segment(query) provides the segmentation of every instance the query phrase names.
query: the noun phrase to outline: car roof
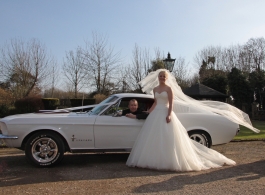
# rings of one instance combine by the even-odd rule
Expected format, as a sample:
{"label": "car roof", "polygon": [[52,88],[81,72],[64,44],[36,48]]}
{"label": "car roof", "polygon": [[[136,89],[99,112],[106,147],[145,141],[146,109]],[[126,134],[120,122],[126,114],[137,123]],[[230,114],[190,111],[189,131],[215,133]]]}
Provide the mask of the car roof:
{"label": "car roof", "polygon": [[74,107],[65,108],[65,110],[72,110],[81,109],[85,107],[87,108],[92,107],[94,107],[98,104],[94,104],[92,105],[86,105],[82,106]]}
{"label": "car roof", "polygon": [[111,96],[116,96],[122,98],[127,97],[131,97],[146,98],[152,98],[153,100],[154,96],[152,95],[137,93],[117,93],[119,94],[114,94]]}

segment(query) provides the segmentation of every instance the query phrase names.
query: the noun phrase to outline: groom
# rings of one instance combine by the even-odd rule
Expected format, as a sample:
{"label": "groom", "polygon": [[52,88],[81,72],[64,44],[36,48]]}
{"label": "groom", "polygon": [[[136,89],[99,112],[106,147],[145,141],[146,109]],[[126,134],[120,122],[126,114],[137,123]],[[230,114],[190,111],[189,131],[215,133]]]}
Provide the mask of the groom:
{"label": "groom", "polygon": [[123,110],[122,115],[128,117],[128,118],[141,119],[146,119],[148,115],[148,113],[139,108],[138,107],[138,103],[136,99],[133,99],[129,101],[129,103],[128,108],[130,109]]}

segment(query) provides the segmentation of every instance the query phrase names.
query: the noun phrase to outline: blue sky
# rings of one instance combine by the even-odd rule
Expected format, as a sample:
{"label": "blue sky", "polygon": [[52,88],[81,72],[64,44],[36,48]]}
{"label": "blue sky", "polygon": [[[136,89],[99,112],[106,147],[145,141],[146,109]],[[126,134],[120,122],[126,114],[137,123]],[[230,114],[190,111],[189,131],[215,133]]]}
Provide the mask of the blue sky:
{"label": "blue sky", "polygon": [[7,42],[14,38],[19,38],[26,41],[35,38],[41,41],[55,57],[59,63],[61,63],[66,51],[73,50],[78,46],[85,46],[85,40],[90,41],[92,36],[92,31],[99,33],[108,37],[108,42],[114,47],[117,52],[120,51],[125,64],[129,63],[132,58],[132,52],[135,44],[142,48],[147,48],[154,56],[154,49],[159,48],[165,55],[169,51],[172,58],[184,57],[192,66],[193,62],[193,58],[198,51],[210,45],[227,47],[233,44],[243,44],[251,38],[265,37],[265,0],[129,0],[47,0],[43,1],[39,0],[0,0],[0,26],[1,30],[0,43],[0,48]]}

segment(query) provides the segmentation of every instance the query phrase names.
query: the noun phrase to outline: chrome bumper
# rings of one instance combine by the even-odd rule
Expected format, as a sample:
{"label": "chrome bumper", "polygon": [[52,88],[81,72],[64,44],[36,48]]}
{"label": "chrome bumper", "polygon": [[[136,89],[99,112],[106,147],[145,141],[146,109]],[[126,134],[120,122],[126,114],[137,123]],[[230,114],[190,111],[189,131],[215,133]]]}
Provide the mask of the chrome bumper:
{"label": "chrome bumper", "polygon": [[18,136],[10,135],[6,135],[0,134],[0,139],[18,139]]}

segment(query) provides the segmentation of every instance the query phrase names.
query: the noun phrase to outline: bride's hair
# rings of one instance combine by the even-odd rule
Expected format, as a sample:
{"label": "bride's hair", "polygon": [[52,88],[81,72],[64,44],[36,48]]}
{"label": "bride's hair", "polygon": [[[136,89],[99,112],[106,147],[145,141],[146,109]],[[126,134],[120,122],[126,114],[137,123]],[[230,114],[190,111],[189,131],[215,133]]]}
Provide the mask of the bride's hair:
{"label": "bride's hair", "polygon": [[158,76],[161,76],[159,75],[163,73],[164,75],[165,73],[166,78],[168,78],[168,73],[164,70],[163,70],[159,72]]}

